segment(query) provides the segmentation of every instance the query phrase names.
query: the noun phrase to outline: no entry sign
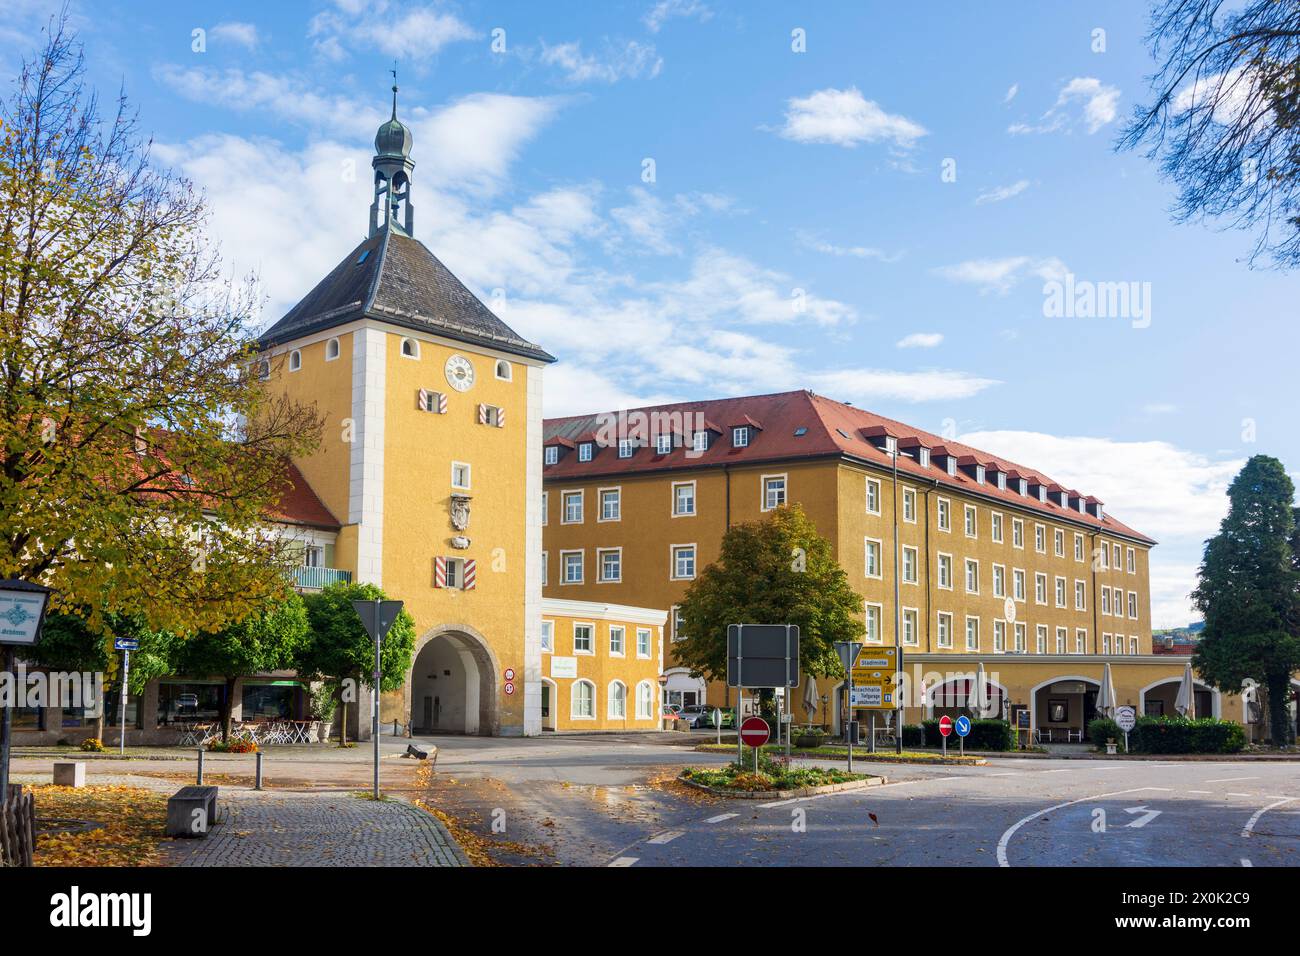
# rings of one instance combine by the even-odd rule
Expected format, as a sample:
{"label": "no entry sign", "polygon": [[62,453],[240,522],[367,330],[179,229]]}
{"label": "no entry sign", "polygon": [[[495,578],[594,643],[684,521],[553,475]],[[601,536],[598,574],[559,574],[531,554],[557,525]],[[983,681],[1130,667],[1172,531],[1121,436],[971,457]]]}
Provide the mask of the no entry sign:
{"label": "no entry sign", "polygon": [[752,716],[745,719],[742,723],[739,730],[739,736],[742,743],[752,748],[758,748],[764,746],[769,740],[770,732],[767,722],[758,716]]}
{"label": "no entry sign", "polygon": [[939,724],[939,730],[942,736],[946,738],[952,734],[953,730],[953,721],[949,716],[945,715],[941,717]]}

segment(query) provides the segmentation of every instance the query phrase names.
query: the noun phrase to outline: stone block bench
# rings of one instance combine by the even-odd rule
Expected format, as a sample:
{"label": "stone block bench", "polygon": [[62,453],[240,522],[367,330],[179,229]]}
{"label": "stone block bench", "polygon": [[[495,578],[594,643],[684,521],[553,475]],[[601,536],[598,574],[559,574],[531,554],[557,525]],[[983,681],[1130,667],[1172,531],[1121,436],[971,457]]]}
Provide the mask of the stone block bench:
{"label": "stone block bench", "polygon": [[165,832],[167,836],[186,838],[205,838],[212,825],[216,822],[218,787],[203,785],[187,785],[168,799]]}

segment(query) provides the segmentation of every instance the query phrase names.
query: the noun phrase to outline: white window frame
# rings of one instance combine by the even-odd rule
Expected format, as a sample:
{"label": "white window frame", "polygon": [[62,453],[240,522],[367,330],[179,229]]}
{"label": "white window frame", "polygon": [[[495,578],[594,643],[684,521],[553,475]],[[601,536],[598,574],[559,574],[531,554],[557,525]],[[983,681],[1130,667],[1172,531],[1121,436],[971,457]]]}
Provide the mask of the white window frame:
{"label": "white window frame", "polygon": [[693,433],[692,440],[692,450],[695,452],[704,452],[708,450],[708,430],[702,430]]}
{"label": "white window frame", "polygon": [[[881,516],[881,483],[878,479],[867,478],[865,484],[866,490],[865,504],[866,514]],[[871,506],[874,498],[875,508]]]}
{"label": "white window frame", "polygon": [[[761,496],[761,511],[767,512],[783,506],[788,502],[788,473],[770,474],[762,475],[760,480]],[[769,491],[769,483],[780,481],[780,491],[781,501],[777,504],[770,504],[771,497]]]}
{"label": "white window frame", "polygon": [[629,459],[633,456],[635,448],[634,442],[630,439],[626,438],[618,439],[617,452],[618,459]]}
{"label": "white window frame", "polygon": [[636,685],[636,720],[655,720],[654,710],[655,706],[655,686],[651,681],[643,680]]}
{"label": "white window frame", "polygon": [[[689,517],[694,516],[698,513],[697,502],[697,484],[695,480],[674,482],[670,485],[672,498],[670,505],[672,517]],[[690,495],[691,511],[678,511],[678,488],[690,487],[691,491]]]}
{"label": "white window frame", "polygon": [[[605,486],[597,489],[598,512],[597,523],[615,523],[621,521],[621,486]],[[611,491],[615,497],[616,517],[605,517],[605,495]]]}
{"label": "white window frame", "polygon": [[671,453],[673,442],[673,436],[670,434],[661,434],[656,436],[655,441],[655,450],[657,455],[663,455]]}
{"label": "white window frame", "polygon": [[1047,625],[1039,623],[1036,627],[1036,653],[1045,655],[1047,647],[1049,630]]}
{"label": "white window frame", "polygon": [[1004,517],[1002,513],[995,511],[991,513],[991,537],[993,542],[998,543],[1004,543]]}
{"label": "white window frame", "polygon": [[[697,544],[693,543],[670,544],[670,580],[694,580],[698,571],[698,553]],[[691,551],[691,561],[692,573],[688,575],[678,575],[678,552],[687,550]]]}
{"label": "white window frame", "polygon": [[945,611],[939,611],[936,615],[936,646],[943,649],[951,649],[953,645],[953,613]]}
{"label": "white window frame", "polygon": [[1024,550],[1024,519],[1012,518],[1012,532],[1013,530],[1012,541],[1013,547]]}
{"label": "white window frame", "polygon": [[[585,489],[561,489],[561,510],[560,521],[561,525],[576,525],[584,523],[585,515]],[[574,519],[569,519],[569,500],[572,495],[577,495],[578,505],[578,517]]]}
{"label": "white window frame", "polygon": [[1053,530],[1053,537],[1054,553],[1056,557],[1065,557],[1065,529],[1057,528]]}
{"label": "white window frame", "polygon": [[[903,607],[901,616],[902,630],[900,637],[900,643],[904,646],[914,647],[919,645],[919,609],[914,607]],[[909,619],[911,623],[911,640],[907,639]]]}
{"label": "white window frame", "polygon": [[[902,575],[901,580],[903,584],[919,585],[919,551],[917,547],[904,545],[901,549],[900,570]],[[910,554],[911,570],[909,575],[908,568],[908,560]]]}
{"label": "white window frame", "polygon": [[[418,361],[420,358],[420,343],[417,339],[410,337],[404,337],[401,341],[399,348],[399,355],[404,358]],[[411,347],[411,351],[406,350],[409,344]]]}
{"label": "white window frame", "polygon": [[972,652],[978,652],[980,649],[981,635],[981,618],[977,615],[966,615],[965,620],[965,650]]}
{"label": "white window frame", "polygon": [[966,504],[964,507],[964,531],[967,538],[974,539],[978,539],[978,521],[977,508],[973,505]]}
{"label": "white window frame", "polygon": [[[883,540],[867,537],[864,541],[864,577],[876,579],[883,579]],[[876,546],[876,567],[875,574],[871,572],[870,552],[872,543]]]}
{"label": "white window frame", "polygon": [[540,638],[541,653],[554,653],[554,634],[555,624],[554,620],[544,619],[542,623]]}
{"label": "white window frame", "polygon": [[1130,655],[1135,655],[1139,654],[1139,638],[1136,636],[1130,636],[1129,641],[1129,651]]}
{"label": "white window frame", "polygon": [[[621,583],[622,557],[622,547],[596,548],[597,568],[597,583]],[[613,554],[617,556],[617,577],[606,577],[605,556]]]}
{"label": "white window frame", "polygon": [[1132,620],[1139,620],[1138,596],[1138,592],[1134,591],[1127,591],[1127,602],[1128,618]]}
{"label": "white window frame", "polygon": [[[965,593],[978,595],[980,592],[980,578],[979,560],[972,558],[966,558],[964,565],[964,573]],[[971,589],[971,573],[972,567],[974,570],[974,579],[975,587]]]}
{"label": "white window frame", "polygon": [[[575,621],[572,626],[572,646],[574,655],[589,656],[595,656],[596,634],[597,630],[595,622]],[[579,628],[590,628],[588,646],[585,650],[579,648],[578,635]]]}
{"label": "white window frame", "polygon": [[[954,587],[953,582],[953,555],[939,551],[936,556],[936,573],[937,587],[942,590],[952,591]],[[945,585],[945,565],[947,582]]]}
{"label": "white window frame", "polygon": [[[559,551],[561,564],[560,571],[561,576],[559,582],[560,586],[583,585],[585,577],[585,549],[568,549]],[[576,554],[579,558],[578,568],[580,576],[575,580],[570,580],[568,574],[569,563],[566,558]]]}
{"label": "white window frame", "polygon": [[[638,659],[647,660],[652,658],[653,638],[653,634],[651,628],[647,627],[636,627],[636,655]],[[644,641],[645,651],[642,650],[643,637]]]}
{"label": "white window frame", "polygon": [[341,355],[341,347],[339,339],[335,337],[328,340],[325,349],[325,362],[336,361]]}
{"label": "white window frame", "polygon": [[289,355],[288,368],[288,372],[295,372],[301,370],[302,366],[302,361],[301,350],[295,349],[290,351]]}
{"label": "white window frame", "polygon": [[740,448],[749,446],[749,426],[732,426],[732,441],[733,447]]}
{"label": "white window frame", "polygon": [[[594,683],[584,677],[574,681],[571,688],[570,713],[570,720],[594,720],[597,705],[596,696],[596,689]],[[590,689],[590,713],[581,713],[578,706],[580,689],[585,687]]]}
{"label": "white window frame", "polygon": [[[883,603],[867,601],[864,605],[864,623],[865,629],[864,642],[870,644],[883,644]],[[875,621],[874,636],[871,625],[872,611],[875,611]]]}
{"label": "white window frame", "polygon": [[[607,688],[607,719],[614,720],[627,720],[627,687],[624,682],[616,678],[610,682]],[[615,709],[621,703],[621,712]]]}
{"label": "white window frame", "polygon": [[1081,562],[1085,560],[1085,556],[1086,552],[1084,538],[1083,534],[1076,532],[1074,536],[1074,557],[1077,562]]}
{"label": "white window frame", "polygon": [[1043,606],[1049,606],[1048,587],[1048,577],[1046,573],[1042,572],[1035,572],[1035,604]]}
{"label": "white window frame", "polygon": [[1076,628],[1075,633],[1075,654],[1087,654],[1088,633],[1086,628]]}
{"label": "white window frame", "polygon": [[993,624],[993,653],[1006,653],[1006,628],[1007,622],[1003,619],[999,618],[995,618]]}
{"label": "white window frame", "polygon": [[1013,648],[1016,653],[1027,653],[1028,649],[1027,638],[1027,623],[1018,621],[1013,623]]}
{"label": "white window frame", "polygon": [[994,563],[992,566],[992,593],[995,598],[1004,598],[1007,596],[1006,583],[1006,568],[1003,564]]}
{"label": "white window frame", "polygon": [[904,523],[917,524],[917,494],[916,489],[904,487],[902,497],[902,515]]}
{"label": "white window frame", "polygon": [[[626,658],[626,626],[621,624],[608,624],[608,640],[607,644],[609,656],[613,657]],[[615,650],[615,635],[617,631],[618,637],[619,650]]]}
{"label": "white window frame", "polygon": [[[451,487],[455,490],[472,490],[472,467],[469,463],[456,461],[451,462]],[[464,469],[465,479],[463,483],[457,483],[457,475],[458,469]]]}
{"label": "white window frame", "polygon": [[1126,547],[1125,558],[1125,567],[1126,573],[1132,574],[1136,574],[1136,549],[1132,547]]}
{"label": "white window frame", "polygon": [[1087,593],[1086,582],[1080,579],[1075,579],[1074,585],[1075,611],[1087,611]]}
{"label": "white window frame", "polygon": [[594,442],[580,442],[577,447],[578,457],[578,461],[583,463],[590,462],[594,456]]}
{"label": "white window frame", "polygon": [[1068,602],[1067,579],[1063,576],[1055,576],[1054,589],[1055,607],[1062,610],[1068,606]]}
{"label": "white window frame", "polygon": [[1042,554],[1047,554],[1047,529],[1045,525],[1041,523],[1035,523],[1035,552]]}
{"label": "white window frame", "polygon": [[951,500],[944,497],[936,497],[936,525],[939,530],[947,533],[951,531]]}
{"label": "white window frame", "polygon": [[1055,630],[1055,653],[1059,655],[1067,654],[1068,650],[1068,628],[1064,626],[1057,626]]}
{"label": "white window frame", "polygon": [[541,523],[543,527],[548,526],[549,514],[549,491],[544,490],[542,493],[541,504]]}
{"label": "white window frame", "polygon": [[1012,595],[1014,600],[1021,603],[1027,603],[1027,586],[1026,573],[1024,569],[1016,568],[1012,568]]}
{"label": "white window frame", "polygon": [[559,451],[559,447],[554,445],[544,447],[544,465],[553,465],[558,463]]}

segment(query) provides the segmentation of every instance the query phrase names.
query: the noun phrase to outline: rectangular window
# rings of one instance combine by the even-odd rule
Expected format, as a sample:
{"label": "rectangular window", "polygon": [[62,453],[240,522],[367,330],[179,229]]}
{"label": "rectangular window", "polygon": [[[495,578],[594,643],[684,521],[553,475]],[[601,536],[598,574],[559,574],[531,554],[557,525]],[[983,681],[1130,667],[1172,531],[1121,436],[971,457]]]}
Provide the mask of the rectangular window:
{"label": "rectangular window", "polygon": [[613,549],[597,549],[599,581],[603,583],[618,583],[621,579],[621,548]]}
{"label": "rectangular window", "polygon": [[1074,537],[1074,557],[1076,561],[1083,562],[1085,554],[1085,544],[1083,535],[1076,533]]}
{"label": "rectangular window", "polygon": [[1065,654],[1068,631],[1066,627],[1059,627],[1056,629],[1055,648],[1055,654]]}
{"label": "rectangular window", "polygon": [[1084,581],[1080,580],[1075,580],[1075,609],[1081,611],[1086,610],[1086,586]]}
{"label": "rectangular window", "polygon": [[1055,606],[1059,608],[1064,608],[1067,606],[1066,599],[1066,578],[1057,576],[1055,579]]}
{"label": "rectangular window", "polygon": [[470,490],[471,486],[471,465],[461,462],[452,462],[451,481],[452,488],[456,490]]}
{"label": "rectangular window", "polygon": [[1114,570],[1119,571],[1121,568],[1121,545],[1116,542],[1113,546],[1113,557],[1112,566]]}
{"label": "rectangular window", "polygon": [[1137,655],[1139,652],[1139,639],[1132,635],[1129,640],[1129,655]]}
{"label": "rectangular window", "polygon": [[1025,623],[1018,622],[1014,624],[1014,648],[1017,653],[1027,653],[1027,627]]}
{"label": "rectangular window", "polygon": [[1101,588],[1101,613],[1104,615],[1110,615],[1110,589],[1105,587]]}
{"label": "rectangular window", "polygon": [[902,549],[902,577],[903,583],[914,584],[918,583],[918,555],[917,548],[905,546]]}
{"label": "rectangular window", "polygon": [[696,489],[695,482],[673,483],[673,516],[690,516],[696,514]]}
{"label": "rectangular window", "polygon": [[1111,635],[1108,633],[1102,633],[1102,654],[1109,655],[1111,650]]}
{"label": "rectangular window", "polygon": [[993,649],[994,653],[1004,653],[1006,648],[1006,622],[1003,620],[995,619],[994,624]]}
{"label": "rectangular window", "polygon": [[786,476],[763,476],[763,510],[767,511],[784,506],[786,502]]}
{"label": "rectangular window", "polygon": [[1138,596],[1136,591],[1128,591],[1128,618],[1136,620],[1138,617]]}
{"label": "rectangular window", "polygon": [[1006,598],[1005,577],[1005,569],[1003,565],[994,564],[992,568],[993,579],[993,596],[999,598]]}
{"label": "rectangular window", "polygon": [[656,436],[655,443],[656,453],[662,455],[670,453],[672,449],[672,434],[661,434]]}
{"label": "rectangular window", "polygon": [[866,513],[880,515],[880,485],[879,481],[872,479],[866,479]]}
{"label": "rectangular window", "polygon": [[558,446],[547,446],[544,450],[544,463],[547,465],[553,465],[558,462],[559,450]]}
{"label": "rectangular window", "polygon": [[671,641],[676,642],[687,638],[684,627],[684,619],[679,605],[672,608],[672,632]]}
{"label": "rectangular window", "polygon": [[632,458],[634,447],[633,442],[629,439],[620,439],[618,443],[618,457],[622,459]]}
{"label": "rectangular window", "polygon": [[865,577],[881,578],[881,556],[882,542],[874,539],[865,539]]}
{"label": "rectangular window", "polygon": [[1022,519],[1013,519],[1012,523],[1013,537],[1013,546],[1019,549],[1023,549],[1024,545],[1024,523]]}
{"label": "rectangular window", "polygon": [[1036,573],[1035,578],[1035,600],[1038,605],[1048,605],[1047,588],[1047,575],[1043,573]]}
{"label": "rectangular window", "polygon": [[1041,524],[1035,524],[1035,550],[1040,553],[1046,553],[1046,527]]}
{"label": "rectangular window", "polygon": [[965,536],[972,538],[977,537],[977,529],[976,508],[967,504],[964,509],[965,519]]}
{"label": "rectangular window", "polygon": [[583,551],[561,551],[562,576],[561,580],[563,584],[581,584],[583,580]]}
{"label": "rectangular window", "polygon": [[1097,551],[1096,570],[1108,570],[1109,564],[1109,545],[1102,540]]}
{"label": "rectangular window", "polygon": [[967,616],[965,630],[966,632],[965,645],[966,651],[978,651],[980,647],[980,621],[979,617]]}
{"label": "rectangular window", "polygon": [[692,580],[695,576],[696,549],[695,545],[676,545],[672,547],[672,554],[673,580]]}
{"label": "rectangular window", "polygon": [[1136,573],[1135,560],[1135,549],[1129,546],[1126,550],[1126,569],[1127,573],[1134,574]]}
{"label": "rectangular window", "polygon": [[1061,557],[1065,556],[1065,532],[1061,529],[1054,529],[1054,548],[1056,556]]}
{"label": "rectangular window", "polygon": [[903,644],[915,646],[918,642],[918,611],[915,609],[904,609],[902,616],[902,634],[901,639]]}
{"label": "rectangular window", "polygon": [[1013,569],[1013,596],[1016,601],[1022,602],[1026,601],[1026,582],[1025,571],[1022,569]]}
{"label": "rectangular window", "polygon": [[591,462],[593,455],[593,444],[589,442],[585,442],[578,445],[578,460],[581,462]]}
{"label": "rectangular window", "polygon": [[997,543],[1002,543],[1004,540],[1003,515],[994,511],[991,516],[991,532],[992,540]]}
{"label": "rectangular window", "polygon": [[1087,643],[1087,629],[1076,629],[1075,644],[1075,654],[1085,654]]}
{"label": "rectangular window", "polygon": [[902,501],[903,509],[903,521],[909,523],[916,523],[917,518],[916,513],[916,492],[912,489],[904,489]]}
{"label": "rectangular window", "polygon": [[865,642],[870,643],[881,643],[881,625],[882,605],[867,603],[865,607]]}
{"label": "rectangular window", "polygon": [[950,531],[951,525],[951,505],[949,500],[945,498],[938,498],[936,503],[937,513],[937,525],[940,530],[946,532]]}
{"label": "rectangular window", "polygon": [[952,648],[953,644],[952,623],[952,614],[944,611],[937,614],[937,643],[939,648]]}
{"label": "rectangular window", "polygon": [[500,428],[504,427],[505,421],[504,409],[498,406],[485,404],[479,404],[479,423],[490,426]]}
{"label": "rectangular window", "polygon": [[979,564],[977,560],[973,559],[966,559],[965,564],[965,589],[967,593],[979,594]]}
{"label": "rectangular window", "polygon": [[693,451],[698,452],[703,452],[708,450],[709,434],[706,430],[693,433],[692,444]]}
{"label": "rectangular window", "polygon": [[636,632],[637,638],[637,654],[638,658],[647,659],[651,658],[651,630],[648,628],[638,628]]}
{"label": "rectangular window", "polygon": [[544,527],[548,524],[549,500],[549,492],[543,490],[541,501],[541,522]]}
{"label": "rectangular window", "polygon": [[541,582],[544,588],[548,585],[548,552],[544,550],[542,553],[541,568]]}
{"label": "rectangular window", "polygon": [[947,590],[952,590],[952,559],[951,555],[943,554],[938,554],[938,587]]}
{"label": "rectangular window", "polygon": [[573,628],[573,649],[575,654],[594,654],[594,625],[574,623]]}
{"label": "rectangular window", "polygon": [[1041,654],[1046,654],[1048,635],[1048,626],[1039,624],[1036,628],[1036,653]]}
{"label": "rectangular window", "polygon": [[584,493],[580,491],[567,491],[562,493],[562,524],[583,523],[583,509]]}
{"label": "rectangular window", "polygon": [[742,426],[732,428],[732,436],[733,446],[738,448],[745,447],[749,444],[749,431],[748,427]]}
{"label": "rectangular window", "polygon": [[541,650],[544,652],[553,652],[554,648],[554,622],[550,620],[543,620],[541,630]]}
{"label": "rectangular window", "polygon": [[625,656],[625,628],[620,625],[609,625],[609,652],[611,656]]}
{"label": "rectangular window", "polygon": [[601,511],[600,521],[605,522],[621,520],[621,488],[599,490]]}

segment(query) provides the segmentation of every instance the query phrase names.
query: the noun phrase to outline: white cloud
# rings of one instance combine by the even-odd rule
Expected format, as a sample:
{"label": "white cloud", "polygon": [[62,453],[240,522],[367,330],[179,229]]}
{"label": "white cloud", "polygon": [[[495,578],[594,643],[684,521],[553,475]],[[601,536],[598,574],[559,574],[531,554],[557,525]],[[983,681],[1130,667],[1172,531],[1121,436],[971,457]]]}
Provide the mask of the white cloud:
{"label": "white cloud", "polygon": [[902,115],[886,113],[876,102],[865,99],[856,86],[845,90],[830,88],[817,91],[806,97],[789,99],[784,126],[778,131],[782,137],[803,143],[828,143],[852,148],[862,142],[888,141],[898,148],[907,149],[928,132],[921,125]]}
{"label": "white cloud", "polygon": [[1110,86],[1093,77],[1074,77],[1061,88],[1054,104],[1036,124],[1020,123],[1012,124],[1007,131],[1013,134],[1046,133],[1068,129],[1072,123],[1072,107],[1079,107],[1080,118],[1086,127],[1089,134],[1093,134],[1116,119],[1118,102],[1121,92],[1118,87]]}
{"label": "white cloud", "polygon": [[1000,202],[1014,197],[1025,191],[1030,185],[1030,180],[1022,179],[1012,184],[993,188],[980,193],[975,200],[976,205]]}
{"label": "white cloud", "polygon": [[814,389],[842,400],[852,400],[857,403],[886,400],[913,402],[962,400],[970,398],[991,387],[1001,384],[998,380],[985,378],[961,371],[948,370],[899,371],[875,369],[844,369],[810,374]]}
{"label": "white cloud", "polygon": [[899,340],[896,344],[896,348],[933,348],[938,346],[944,341],[944,336],[940,333],[912,333]]}
{"label": "white cloud", "polygon": [[660,0],[643,16],[643,22],[650,32],[657,33],[667,20],[675,18],[693,18],[701,22],[709,20],[713,15],[711,10],[698,0]]}
{"label": "white cloud", "polygon": [[614,83],[621,79],[647,77],[652,78],[658,75],[664,63],[653,45],[632,41],[620,46],[607,43],[601,54],[583,54],[578,40],[549,46],[542,41],[541,63],[559,68],[568,82],[578,84],[591,82]]}
{"label": "white cloud", "polygon": [[1034,258],[1023,256],[975,259],[934,269],[935,273],[950,280],[979,286],[981,293],[996,292],[1004,294],[1025,277],[1031,274],[1045,281],[1063,279],[1068,270],[1064,263],[1056,257]]}
{"label": "white cloud", "polygon": [[208,31],[209,37],[219,40],[226,41],[240,45],[248,49],[255,49],[261,41],[257,27],[250,23],[234,21],[218,23]]}
{"label": "white cloud", "polygon": [[1245,461],[1218,461],[1163,441],[1123,441],[1086,437],[1063,437],[1027,431],[985,431],[960,436],[960,441],[1043,472],[1058,482],[1101,498],[1109,515],[1160,542],[1152,551],[1151,583],[1154,627],[1181,625],[1198,618],[1186,597],[1195,586],[1195,571],[1199,563],[1203,541],[1214,534],[1227,509],[1226,488]]}
{"label": "white cloud", "polygon": [[416,175],[424,181],[484,193],[493,191],[502,183],[523,145],[535,137],[554,116],[561,104],[557,98],[520,96],[496,93],[475,93],[463,97],[437,111],[430,117],[410,120],[414,142],[413,152],[420,151]]}
{"label": "white cloud", "polygon": [[808,232],[801,231],[796,234],[797,241],[804,247],[817,252],[837,257],[849,257],[867,260],[876,260],[884,262],[894,262],[901,258],[901,253],[889,254],[878,248],[857,245],[851,246],[839,245],[825,241]]}
{"label": "white cloud", "polygon": [[1016,96],[1019,89],[1018,84],[1013,83],[1004,96],[1003,103],[1010,103]]}
{"label": "white cloud", "polygon": [[308,34],[318,51],[330,59],[337,59],[344,55],[344,47],[363,52],[379,52],[389,57],[410,58],[418,62],[441,51],[448,44],[478,38],[478,32],[451,13],[428,7],[391,4],[384,0],[364,4],[348,2],[337,4],[341,14],[330,11],[319,12],[309,23]]}

